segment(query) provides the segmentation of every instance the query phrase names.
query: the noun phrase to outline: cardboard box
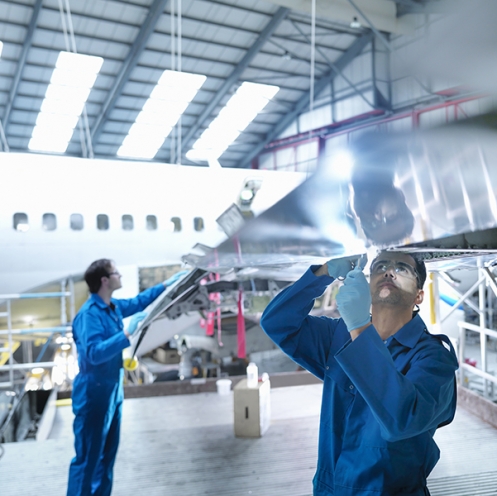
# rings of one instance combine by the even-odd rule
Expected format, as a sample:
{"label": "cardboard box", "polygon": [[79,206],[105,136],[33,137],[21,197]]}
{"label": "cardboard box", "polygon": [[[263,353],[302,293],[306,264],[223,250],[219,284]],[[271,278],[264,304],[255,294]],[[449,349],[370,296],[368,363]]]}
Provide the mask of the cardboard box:
{"label": "cardboard box", "polygon": [[270,402],[270,381],[259,382],[257,388],[247,388],[247,379],[242,379],[234,388],[234,428],[236,437],[260,437],[269,429],[271,415]]}
{"label": "cardboard box", "polygon": [[154,353],[154,359],[159,362],[165,364],[175,364],[180,363],[180,357],[177,350],[165,350],[161,348],[157,348]]}

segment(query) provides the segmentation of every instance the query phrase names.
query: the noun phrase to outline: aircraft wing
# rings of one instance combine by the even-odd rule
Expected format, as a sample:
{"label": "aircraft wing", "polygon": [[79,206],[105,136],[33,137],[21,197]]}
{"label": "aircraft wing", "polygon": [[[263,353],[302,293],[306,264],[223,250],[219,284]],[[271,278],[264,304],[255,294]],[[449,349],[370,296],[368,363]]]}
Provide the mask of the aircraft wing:
{"label": "aircraft wing", "polygon": [[[321,157],[317,172],[279,202],[255,219],[246,222],[238,232],[209,253],[195,260],[195,266],[210,271],[225,273],[235,270],[238,278],[276,275],[280,273],[302,273],[311,263],[322,263],[328,259],[361,254],[373,248],[417,252],[428,262],[437,262],[439,267],[448,266],[438,262],[478,256],[488,260],[496,258],[497,250],[497,111],[478,118],[443,127],[412,133],[382,135],[378,133],[365,135],[347,149],[335,150]],[[189,262],[187,255],[183,260]]]}
{"label": "aircraft wing", "polygon": [[[214,249],[203,248],[203,254],[188,254],[182,260],[196,268],[161,297],[141,327],[144,331],[155,319],[167,317],[173,319],[193,311],[213,312],[217,305],[209,295],[220,294],[222,301],[234,301],[239,291],[274,295],[281,288],[295,280],[312,264],[321,264],[332,258],[353,257],[383,249],[416,253],[429,263],[432,270],[446,270],[463,265],[475,268],[480,261],[488,265],[497,262],[497,112],[482,117],[447,126],[414,133],[382,135],[378,133],[365,135],[347,149],[335,150],[321,157],[317,172],[260,216],[245,222],[239,230]],[[220,274],[217,280],[207,280],[208,273]],[[146,332],[142,332],[135,348],[136,353]]]}

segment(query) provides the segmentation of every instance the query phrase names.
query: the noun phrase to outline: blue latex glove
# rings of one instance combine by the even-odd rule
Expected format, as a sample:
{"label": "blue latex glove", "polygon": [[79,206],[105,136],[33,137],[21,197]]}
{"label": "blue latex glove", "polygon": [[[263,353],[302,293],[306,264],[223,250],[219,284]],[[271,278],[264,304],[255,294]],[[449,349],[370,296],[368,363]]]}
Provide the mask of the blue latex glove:
{"label": "blue latex glove", "polygon": [[341,278],[345,278],[350,271],[357,265],[363,269],[367,262],[367,256],[363,255],[358,259],[355,257],[350,257],[338,259],[332,259],[327,262],[328,274],[335,279]]}
{"label": "blue latex glove", "polygon": [[358,265],[355,269],[349,272],[346,277],[343,285],[340,289],[336,297],[336,301],[339,312],[346,325],[349,332],[370,323],[370,314],[371,300],[370,287],[360,265]]}
{"label": "blue latex glove", "polygon": [[174,283],[178,281],[181,277],[190,272],[189,270],[184,270],[175,274],[168,279],[163,282],[163,285],[166,287],[173,285]]}
{"label": "blue latex glove", "polygon": [[135,314],[131,317],[129,325],[127,331],[130,336],[134,335],[137,331],[139,322],[141,322],[147,316],[147,312],[143,311]]}

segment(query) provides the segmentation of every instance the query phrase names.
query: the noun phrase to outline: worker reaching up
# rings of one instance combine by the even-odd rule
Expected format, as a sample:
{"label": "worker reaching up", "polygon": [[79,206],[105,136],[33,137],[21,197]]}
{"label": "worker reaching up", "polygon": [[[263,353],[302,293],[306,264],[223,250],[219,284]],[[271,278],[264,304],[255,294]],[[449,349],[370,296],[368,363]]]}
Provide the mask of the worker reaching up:
{"label": "worker reaching up", "polygon": [[[85,279],[91,294],[76,316],[73,323],[73,334],[78,353],[79,374],[74,379],[72,394],[72,406],[75,416],[73,425],[76,455],[70,464],[67,496],[109,496],[112,490],[113,468],[118,448],[123,397],[123,371],[122,350],[130,346],[129,338],[138,328],[138,322],[146,316],[141,312],[168,287],[178,280],[186,272],[179,272],[163,283],[153,286],[131,299],[112,299],[112,293],[122,287],[121,276],[112,260],[101,259],[92,263],[85,272]],[[135,314],[136,318],[132,319],[128,329],[124,329],[122,319]]]}
{"label": "worker reaching up", "polygon": [[[312,267],[295,283],[278,294],[267,307],[261,319],[261,325],[270,338],[297,363],[324,381],[321,413],[317,470],[314,479],[314,496],[429,496],[426,479],[441,455],[433,439],[437,427],[452,422],[456,406],[455,372],[458,367],[455,353],[447,336],[430,334],[414,308],[423,301],[426,270],[423,262],[406,253],[381,252],[371,264],[369,284],[362,270],[365,263],[353,267],[348,259],[331,260],[322,266]],[[341,319],[308,316],[316,298],[322,295],[328,285],[336,278],[345,278],[336,298]]]}

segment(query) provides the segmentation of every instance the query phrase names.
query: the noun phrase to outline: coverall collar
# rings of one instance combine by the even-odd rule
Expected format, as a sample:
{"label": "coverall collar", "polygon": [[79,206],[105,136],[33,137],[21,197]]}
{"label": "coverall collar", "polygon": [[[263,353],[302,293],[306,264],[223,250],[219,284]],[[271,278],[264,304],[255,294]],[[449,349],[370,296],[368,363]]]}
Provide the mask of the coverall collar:
{"label": "coverall collar", "polygon": [[109,307],[97,293],[92,293],[89,299],[99,307],[103,309],[105,309],[109,308]]}
{"label": "coverall collar", "polygon": [[424,332],[425,328],[424,324],[420,316],[418,314],[412,319],[391,337],[404,346],[413,349],[417,343]]}

